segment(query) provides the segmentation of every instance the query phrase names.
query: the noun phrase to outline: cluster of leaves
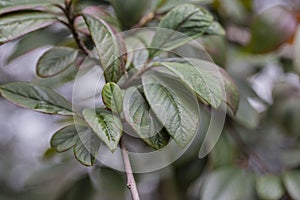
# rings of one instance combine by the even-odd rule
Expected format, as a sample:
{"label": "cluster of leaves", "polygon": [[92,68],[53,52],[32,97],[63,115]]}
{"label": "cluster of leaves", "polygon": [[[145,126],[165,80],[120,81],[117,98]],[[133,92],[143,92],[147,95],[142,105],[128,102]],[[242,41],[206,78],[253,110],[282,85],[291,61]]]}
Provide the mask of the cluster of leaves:
{"label": "cluster of leaves", "polygon": [[[60,76],[73,66],[78,66],[91,50],[87,46],[89,39],[95,45],[98,55],[95,65],[99,62],[104,71],[105,80],[107,84],[102,88],[102,98],[105,106],[94,110],[86,109],[79,113],[72,110],[72,105],[63,97],[48,87],[33,83],[17,82],[6,84],[0,87],[1,95],[8,100],[22,107],[40,112],[74,117],[83,119],[79,127],[74,125],[66,126],[54,134],[51,140],[51,146],[61,153],[73,147],[75,156],[82,164],[89,166],[94,164],[96,154],[100,146],[100,140],[105,143],[112,152],[116,150],[123,133],[122,123],[126,122],[130,124],[138,136],[147,144],[155,149],[160,149],[168,144],[170,137],[181,147],[185,147],[192,139],[198,130],[199,115],[193,105],[190,97],[195,93],[204,104],[217,108],[228,105],[232,112],[236,111],[238,104],[238,92],[234,84],[225,71],[212,63],[195,59],[185,60],[181,59],[180,62],[165,61],[167,57],[161,56],[161,52],[172,50],[206,34],[225,34],[221,26],[206,9],[192,4],[184,4],[170,10],[159,22],[158,29],[153,38],[145,48],[147,57],[141,68],[136,68],[136,72],[129,75],[129,69],[125,66],[132,66],[131,59],[125,60],[126,47],[124,39],[115,35],[117,27],[112,26],[106,18],[113,18],[105,15],[101,7],[96,6],[77,10],[76,3],[72,1],[59,2],[46,1],[29,3],[9,2],[1,11],[0,26],[1,30],[0,39],[1,43],[8,42],[35,30],[40,29],[54,23],[59,22],[66,25],[73,37],[77,48],[71,45],[54,47],[47,51],[39,58],[36,68],[37,75],[42,78],[51,78]],[[120,6],[117,0],[111,4],[116,8],[117,15]],[[142,83],[140,87],[135,86],[131,82],[140,80]],[[101,16],[94,16],[93,12],[102,11],[97,13]],[[122,76],[124,80],[120,82]],[[150,112],[151,108],[154,113]]]}
{"label": "cluster of leaves", "polygon": [[[165,0],[151,1],[145,0],[103,1],[101,6],[98,1],[92,2],[98,6],[86,6],[83,1],[63,2],[59,0],[22,2],[11,0],[0,4],[0,44],[19,38],[19,46],[12,58],[31,50],[48,44],[55,45],[40,58],[36,70],[39,77],[37,83],[9,83],[0,87],[1,95],[16,104],[36,111],[78,118],[81,123],[77,126],[71,124],[56,132],[52,137],[51,146],[60,152],[73,148],[75,156],[84,165],[93,165],[100,143],[104,142],[111,151],[115,150],[123,133],[122,128],[124,122],[128,123],[137,135],[149,146],[155,149],[160,149],[167,145],[171,137],[181,147],[186,146],[195,135],[199,125],[199,116],[203,122],[210,116],[204,111],[197,113],[192,104],[194,99],[187,99],[195,94],[201,103],[212,108],[227,107],[230,111],[223,133],[214,149],[205,159],[198,160],[198,146],[192,146],[192,153],[187,152],[183,159],[175,163],[175,178],[185,194],[189,187],[199,188],[201,199],[207,200],[224,199],[300,199],[299,113],[299,83],[291,83],[286,77],[293,75],[299,76],[299,58],[298,51],[300,47],[299,10],[299,3],[295,0],[291,7],[277,6],[257,14],[251,0],[211,0],[207,6],[211,12],[197,5],[188,3],[203,3],[207,0]],[[105,107],[94,110],[85,109],[81,112],[75,112],[67,100],[49,88],[73,80],[80,65],[94,44],[97,51],[97,59],[103,69],[107,84],[102,89],[102,97]],[[272,104],[254,89],[256,78],[268,79],[266,71],[270,68],[283,70],[266,92],[273,91]],[[225,71],[213,63],[199,59],[203,55],[189,44],[192,38],[201,42],[215,62],[226,69],[234,79],[239,89],[239,99],[236,87]],[[158,27],[157,32],[151,33],[141,31],[135,35],[122,38],[115,36],[116,32],[148,25]],[[183,53],[188,59],[180,59],[174,54],[164,54],[170,50]],[[224,31],[220,24],[213,19],[212,12],[225,27],[228,36],[223,38]],[[68,28],[52,29],[59,23]],[[144,50],[130,52],[137,45]],[[38,43],[33,43],[37,37],[44,38]],[[251,101],[261,106],[255,109]],[[106,7],[115,9],[112,14]],[[55,39],[50,39],[49,35],[56,35]]]}

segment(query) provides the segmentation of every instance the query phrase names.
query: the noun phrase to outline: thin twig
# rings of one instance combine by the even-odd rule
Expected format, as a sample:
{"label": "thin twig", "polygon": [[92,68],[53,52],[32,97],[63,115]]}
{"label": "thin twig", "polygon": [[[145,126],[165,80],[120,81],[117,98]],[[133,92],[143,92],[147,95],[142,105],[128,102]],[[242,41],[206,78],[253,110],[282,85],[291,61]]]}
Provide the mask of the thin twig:
{"label": "thin twig", "polygon": [[140,199],[136,184],[133,174],[131,165],[128,153],[124,142],[124,138],[122,137],[120,141],[120,146],[121,148],[124,165],[127,177],[127,186],[131,193],[132,200],[140,200]]}
{"label": "thin twig", "polygon": [[149,22],[154,19],[156,15],[155,14],[154,12],[151,12],[149,13],[143,17],[141,19],[137,24],[132,27],[133,28],[139,28],[144,26]]}

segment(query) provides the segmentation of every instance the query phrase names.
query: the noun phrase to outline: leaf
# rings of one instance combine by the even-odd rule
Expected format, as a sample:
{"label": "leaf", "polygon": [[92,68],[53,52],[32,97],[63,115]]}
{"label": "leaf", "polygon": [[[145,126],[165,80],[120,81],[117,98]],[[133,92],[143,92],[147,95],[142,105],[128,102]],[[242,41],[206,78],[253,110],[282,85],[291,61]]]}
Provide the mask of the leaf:
{"label": "leaf", "polygon": [[117,17],[121,25],[123,30],[126,30],[133,26],[134,24],[138,23],[141,18],[145,13],[149,7],[150,3],[148,0],[111,0],[111,3],[113,7]]}
{"label": "leaf", "polygon": [[15,104],[25,108],[40,112],[52,114],[65,115],[73,115],[72,106],[70,102],[69,102],[62,96],[56,92],[49,88],[36,85],[32,83],[20,82],[11,83],[4,85],[0,86],[0,92],[3,97]]}
{"label": "leaf", "polygon": [[120,139],[122,134],[122,125],[120,119],[115,116],[110,112],[106,110],[102,109],[99,109],[95,111],[93,110],[85,109],[83,112],[83,117],[92,128],[97,135],[109,148],[112,152],[117,148]]}
{"label": "leaf", "polygon": [[55,3],[61,3],[61,4],[65,1],[61,0],[21,0],[23,1],[17,0],[1,0],[0,5],[0,14],[19,10],[32,9],[42,6],[48,6]]}
{"label": "leaf", "polygon": [[17,46],[16,47],[13,51],[13,53],[9,56],[8,61],[9,62],[25,54],[38,48],[40,48],[49,45],[57,45],[57,44],[62,42],[65,38],[69,36],[69,31],[66,29],[61,30],[60,28],[59,30],[52,28],[54,27],[50,26],[49,27],[32,32],[27,34],[18,40]]}
{"label": "leaf", "polygon": [[108,108],[114,112],[119,113],[121,113],[123,109],[123,92],[120,87],[116,84],[112,82],[105,84],[102,90],[102,97],[103,101],[107,108]]}
{"label": "leaf", "polygon": [[284,194],[284,190],[282,185],[280,177],[272,175],[261,175],[256,178],[256,189],[257,193],[260,198],[260,199],[275,200],[281,199],[281,198]]}
{"label": "leaf", "polygon": [[197,101],[187,88],[183,85],[179,83],[176,79],[164,74],[155,72],[155,73],[147,72],[142,77],[142,81],[146,98],[156,116],[166,129],[175,141],[180,147],[185,147],[192,139],[196,133],[197,129],[198,129],[199,117]]}
{"label": "leaf", "polygon": [[71,125],[63,128],[58,131],[52,136],[51,141],[51,147],[56,149],[56,151],[61,152],[66,151],[73,147],[73,150],[75,158],[82,164],[87,166],[91,166],[94,164],[96,153],[98,152],[100,145],[101,141],[100,140],[92,130],[91,128],[84,126],[79,126]]}
{"label": "leaf", "polygon": [[85,21],[88,27],[92,38],[94,42],[99,56],[100,62],[104,71],[104,75],[107,82],[117,82],[122,75],[123,71],[121,70],[124,68],[124,64],[121,56],[122,56],[125,47],[122,40],[116,37],[111,27],[104,21],[100,19],[93,17],[89,15],[83,15]]}
{"label": "leaf", "polygon": [[180,5],[180,4],[189,3],[196,3],[200,4],[201,3],[211,3],[211,0],[159,0],[158,5],[157,3],[156,10],[157,8],[156,12],[160,13],[164,13],[168,11],[174,7]]}
{"label": "leaf", "polygon": [[225,129],[220,136],[216,144],[213,148],[213,149],[209,155],[210,156],[211,164],[214,168],[218,168],[231,165],[231,164],[235,162],[236,154],[237,150],[235,145],[233,143],[228,136],[229,136],[228,130]]}
{"label": "leaf", "polygon": [[138,69],[143,67],[146,62],[147,62],[149,54],[148,49],[149,44],[155,33],[155,31],[146,29],[147,30],[142,29],[144,30],[140,30],[132,36],[126,37],[124,41],[126,46],[127,52],[126,67],[128,68],[131,64],[136,68]]}
{"label": "leaf", "polygon": [[173,9],[166,15],[162,19],[158,26],[158,29],[152,41],[150,47],[153,49],[150,49],[150,57],[152,57],[160,50],[171,50],[184,44],[204,34],[205,32],[210,26],[213,21],[213,17],[204,9],[195,5],[191,4],[184,4],[178,6]]}
{"label": "leaf", "polygon": [[[297,23],[297,20],[289,9],[279,5],[277,5],[265,10],[254,18],[250,28],[251,34],[251,42],[247,45],[247,49],[254,53],[262,54],[263,53],[267,53],[273,51],[289,40],[295,31]],[[289,21],[289,23],[285,22]]]}
{"label": "leaf", "polygon": [[235,113],[238,106],[239,100],[239,96],[237,87],[233,81],[224,70],[213,63],[207,61],[194,59],[189,59],[188,62],[190,63],[165,62],[159,63],[165,67],[172,72],[190,88],[192,89],[203,102],[208,104],[215,108],[219,107],[222,101],[226,103]]}
{"label": "leaf", "polygon": [[221,24],[215,21],[213,21],[205,32],[206,34],[213,35],[219,35],[224,36],[226,33],[224,29],[221,25]]}
{"label": "leaf", "polygon": [[249,173],[245,171],[233,168],[223,168],[214,172],[208,176],[204,184],[202,195],[202,200],[240,200],[240,199],[247,200],[251,200],[255,199],[254,186],[254,177]]}
{"label": "leaf", "polygon": [[[172,72],[190,88],[198,95],[201,100],[208,104],[213,106],[215,108],[219,107],[222,101],[223,95],[221,86],[221,78],[218,77],[218,68],[207,62],[200,61],[196,66],[192,64],[188,63],[166,62],[160,64],[168,69]],[[210,65],[205,64],[207,63]]]}
{"label": "leaf", "polygon": [[296,200],[300,200],[300,192],[299,188],[300,184],[300,172],[298,171],[288,171],[290,172],[286,172],[283,177],[285,187],[288,193],[292,199]]}
{"label": "leaf", "polygon": [[[68,150],[74,146],[79,138],[77,132],[76,126],[74,125],[70,125],[59,130],[53,135],[50,141],[51,145],[51,147],[56,149],[57,152],[63,152]],[[86,130],[86,127],[80,127],[80,129],[85,128]],[[80,133],[80,130],[79,131]]]}
{"label": "leaf", "polygon": [[145,98],[138,88],[132,87],[125,91],[124,102],[124,116],[126,120],[140,137],[140,138],[150,146],[155,149],[160,149],[167,145],[169,140],[169,135],[165,131],[162,125],[156,118],[153,112],[150,111],[150,105],[146,102]]}
{"label": "leaf", "polygon": [[94,164],[96,155],[97,154],[100,147],[100,145],[101,141],[93,131],[91,128],[87,128],[86,126],[86,129],[79,132],[78,133],[79,139],[76,143],[73,150],[75,158],[82,164],[87,166],[91,166]]}
{"label": "leaf", "polygon": [[55,17],[55,16],[45,13],[31,11],[33,12],[28,12],[9,14],[0,17],[0,44],[6,42],[10,41],[24,35],[28,33],[47,26],[57,21]]}
{"label": "leaf", "polygon": [[61,72],[68,68],[71,64],[75,62],[78,54],[78,50],[70,48],[64,47],[54,47],[43,54],[38,61],[36,70],[38,75],[41,77],[48,77],[56,75]]}
{"label": "leaf", "polygon": [[[43,78],[37,78],[36,83],[39,85],[44,86],[48,86],[52,88],[55,88],[63,85],[68,82],[72,81],[76,78],[79,68],[74,64],[69,66],[67,69],[60,73],[54,76]],[[81,66],[82,68],[82,65]]]}

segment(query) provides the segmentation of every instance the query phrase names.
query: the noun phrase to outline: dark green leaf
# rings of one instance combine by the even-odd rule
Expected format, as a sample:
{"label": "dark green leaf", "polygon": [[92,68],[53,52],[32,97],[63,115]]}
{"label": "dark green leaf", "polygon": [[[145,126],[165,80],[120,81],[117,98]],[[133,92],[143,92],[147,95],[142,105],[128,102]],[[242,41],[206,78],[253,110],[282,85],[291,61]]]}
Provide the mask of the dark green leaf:
{"label": "dark green leaf", "polygon": [[180,5],[180,4],[189,3],[206,3],[210,1],[211,0],[158,0],[158,5],[157,3],[156,10],[157,8],[156,12],[161,13],[167,12],[168,11],[174,7]]}
{"label": "dark green leaf", "polygon": [[[57,152],[63,152],[68,150],[73,147],[79,138],[77,132],[77,129],[75,125],[71,125],[58,130],[52,137],[50,143],[51,143],[51,147],[56,149]],[[85,129],[87,128],[85,127],[77,127],[80,129],[84,128]],[[82,131],[83,130],[78,130],[78,131]]]}
{"label": "dark green leaf", "polygon": [[125,30],[131,27],[135,24],[138,23],[141,18],[144,14],[148,7],[150,2],[147,0],[111,0],[112,5],[123,30]]}
{"label": "dark green leaf", "polygon": [[2,14],[8,12],[27,9],[33,9],[42,6],[48,6],[55,3],[61,3],[61,4],[65,1],[63,0],[1,0],[0,5],[0,14]]}
{"label": "dark green leaf", "polygon": [[87,166],[91,166],[94,164],[96,155],[97,154],[100,147],[101,141],[93,131],[91,128],[87,128],[86,126],[85,130],[83,129],[82,131],[78,132],[79,139],[76,143],[73,150],[75,157],[80,163]]}
{"label": "dark green leaf", "polygon": [[258,195],[261,199],[272,200],[276,200],[281,199],[281,198],[284,194],[284,192],[283,185],[282,185],[280,177],[272,175],[261,175],[256,178],[256,190]]}
{"label": "dark green leaf", "polygon": [[254,184],[254,176],[248,172],[241,170],[233,168],[223,168],[210,174],[204,184],[202,195],[202,200],[241,200],[241,199],[246,200],[251,200],[255,199]]}
{"label": "dark green leaf", "polygon": [[25,13],[20,13],[4,15],[5,16],[0,17],[0,44],[17,38],[28,33],[47,26],[55,22],[56,18],[52,15],[46,13],[38,12],[23,12]]}
{"label": "dark green leaf", "polygon": [[13,103],[25,108],[40,112],[52,114],[67,115],[73,115],[71,102],[69,102],[62,96],[49,88],[36,85],[32,83],[20,82],[16,82],[0,86],[0,92],[2,96]]}
{"label": "dark green leaf", "polygon": [[114,112],[119,113],[121,113],[123,109],[123,92],[118,85],[112,82],[105,84],[102,91],[102,97],[103,101],[107,108],[108,108]]}
{"label": "dark green leaf", "polygon": [[165,131],[161,123],[155,117],[154,113],[150,112],[150,107],[146,101],[142,93],[136,87],[132,87],[125,91],[124,102],[124,115],[126,120],[140,137],[142,139],[150,146],[155,149],[159,149],[167,145],[169,140],[169,135]]}
{"label": "dark green leaf", "polygon": [[[281,46],[285,42],[287,42],[295,31],[294,27],[296,26],[297,22],[293,15],[288,8],[281,6],[273,6],[256,16],[253,21],[250,28],[251,30],[251,40],[247,47],[251,52],[258,53],[266,53],[274,50]],[[287,25],[286,21],[290,21]]]}
{"label": "dark green leaf", "polygon": [[121,76],[123,72],[124,64],[121,56],[123,51],[124,45],[120,38],[116,37],[111,27],[104,21],[100,19],[93,17],[89,15],[84,15],[85,22],[86,22],[93,40],[95,44],[104,73],[106,81],[109,82],[117,82]]}
{"label": "dark green leaf", "polygon": [[195,135],[198,128],[199,118],[199,114],[197,108],[197,102],[191,92],[175,78],[170,76],[159,73],[150,73],[143,74],[142,81],[146,98],[150,105],[153,111],[156,115],[159,120],[180,147],[185,147],[192,139]]}
{"label": "dark green leaf", "polygon": [[85,119],[92,128],[94,131],[98,136],[109,148],[112,152],[117,148],[120,139],[122,134],[122,125],[120,119],[115,116],[110,112],[106,110],[102,109],[95,110],[86,109],[83,111],[83,115]]}
{"label": "dark green leaf", "polygon": [[288,171],[290,172],[286,172],[283,177],[285,187],[288,193],[292,198],[292,199],[296,200],[300,200],[300,192],[299,188],[300,184],[300,172],[298,171]]}
{"label": "dark green leaf", "polygon": [[150,57],[152,57],[160,50],[171,50],[182,45],[182,44],[186,43],[190,41],[194,38],[196,38],[204,34],[205,32],[210,26],[213,21],[213,17],[204,9],[195,5],[191,4],[184,4],[176,7],[169,12],[161,21],[158,26],[158,29],[151,43],[150,47],[154,49],[150,49]]}
{"label": "dark green leaf", "polygon": [[76,59],[78,54],[78,50],[70,48],[64,47],[54,47],[43,54],[43,55],[39,60],[37,64],[37,68],[36,70],[38,75],[42,77],[46,77],[53,76],[63,71],[68,68],[71,64],[75,62]]}
{"label": "dark green leaf", "polygon": [[201,100],[208,104],[213,106],[215,108],[219,107],[221,103],[223,98],[222,88],[222,77],[220,77],[219,68],[211,63],[204,61],[198,61],[195,66],[194,63],[186,63],[166,62],[160,63],[165,67],[171,71],[183,81],[190,88],[198,95]]}

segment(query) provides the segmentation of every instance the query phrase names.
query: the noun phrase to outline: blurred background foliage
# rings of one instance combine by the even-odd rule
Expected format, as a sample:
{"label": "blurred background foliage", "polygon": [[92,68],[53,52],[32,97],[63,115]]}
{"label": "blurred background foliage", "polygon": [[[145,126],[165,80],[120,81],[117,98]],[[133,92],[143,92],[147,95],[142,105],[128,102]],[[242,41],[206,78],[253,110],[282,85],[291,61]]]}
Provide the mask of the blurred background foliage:
{"label": "blurred background foliage", "polygon": [[[189,2],[205,6],[226,29],[226,37],[218,36],[207,36],[198,40],[205,48],[216,63],[224,68],[234,79],[238,86],[241,98],[237,115],[228,117],[221,137],[212,152],[204,158],[198,159],[199,148],[210,118],[209,114],[203,111],[202,116],[202,124],[197,138],[181,158],[171,165],[159,171],[136,175],[139,189],[143,200],[153,199],[170,200],[192,199],[215,200],[246,200],[265,199],[300,200],[300,86],[299,82],[300,64],[300,4],[298,0],[151,0],[77,0],[78,6],[105,19],[119,31],[137,27],[142,20],[148,20],[143,26],[156,26],[162,16],[174,6]],[[0,200],[33,200],[37,199],[52,200],[84,200],[102,199],[107,200],[130,199],[130,195],[124,186],[126,181],[123,173],[108,168],[99,163],[95,167],[85,168],[72,159],[72,153],[56,154],[49,146],[50,135],[61,126],[61,118],[28,111],[0,99]],[[49,27],[33,32],[13,42],[0,46],[0,84],[15,81],[35,81],[48,86],[55,87],[69,99],[71,99],[72,81],[77,71],[76,67],[71,67],[59,76],[43,79],[36,78],[35,65],[39,57],[52,45],[65,46],[75,46],[74,42],[70,37],[70,32],[60,25],[54,24]],[[180,50],[190,56],[200,57],[198,51],[191,47]],[[76,26],[83,32],[87,29],[79,19]],[[95,5],[100,7],[85,7]]]}

